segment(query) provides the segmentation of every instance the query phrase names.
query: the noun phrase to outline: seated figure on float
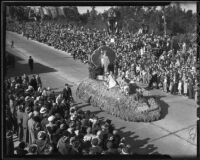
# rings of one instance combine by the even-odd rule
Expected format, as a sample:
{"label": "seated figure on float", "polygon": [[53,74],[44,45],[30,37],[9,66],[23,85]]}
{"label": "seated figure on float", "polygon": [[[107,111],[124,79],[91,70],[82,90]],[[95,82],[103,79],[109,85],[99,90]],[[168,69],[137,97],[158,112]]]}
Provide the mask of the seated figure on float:
{"label": "seated figure on float", "polygon": [[120,73],[117,79],[117,83],[119,84],[121,91],[127,95],[129,95],[130,88],[129,85],[128,79],[126,79],[125,74],[124,72],[120,72]]}
{"label": "seated figure on float", "polygon": [[109,89],[113,88],[113,87],[117,86],[117,83],[115,79],[112,71],[110,71],[110,75],[107,71],[105,78],[105,83],[104,83],[108,88]]}

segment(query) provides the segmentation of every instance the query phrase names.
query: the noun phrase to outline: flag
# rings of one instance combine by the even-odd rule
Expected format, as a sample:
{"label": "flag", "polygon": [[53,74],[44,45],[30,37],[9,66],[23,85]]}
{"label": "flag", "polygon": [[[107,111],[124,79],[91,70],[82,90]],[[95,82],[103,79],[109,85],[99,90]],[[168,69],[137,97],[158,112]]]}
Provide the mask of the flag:
{"label": "flag", "polygon": [[46,8],[48,12],[48,16],[52,18],[52,15],[49,7],[47,8]]}
{"label": "flag", "polygon": [[34,13],[37,15],[41,14],[40,13],[40,8],[36,7],[34,7]]}
{"label": "flag", "polygon": [[41,8],[40,6],[39,11],[41,18],[44,18],[44,13],[42,7]]}
{"label": "flag", "polygon": [[48,10],[46,10],[48,9],[44,7],[42,8],[44,15],[48,16],[49,14]]}
{"label": "flag", "polygon": [[55,7],[50,7],[49,9],[53,19],[57,17],[58,15],[57,11]]}
{"label": "flag", "polygon": [[62,16],[66,17],[64,12],[63,7],[57,7],[57,12],[59,16]]}

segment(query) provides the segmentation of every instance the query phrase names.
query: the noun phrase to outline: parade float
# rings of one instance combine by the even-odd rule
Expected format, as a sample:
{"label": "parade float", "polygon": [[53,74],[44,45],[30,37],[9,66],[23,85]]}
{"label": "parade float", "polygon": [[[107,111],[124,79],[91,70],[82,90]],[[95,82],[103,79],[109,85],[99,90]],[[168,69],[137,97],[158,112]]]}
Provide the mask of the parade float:
{"label": "parade float", "polygon": [[94,51],[91,57],[91,60],[89,66],[89,78],[81,82],[77,88],[76,95],[85,102],[90,104],[94,107],[98,107],[102,110],[108,113],[127,121],[144,122],[149,122],[158,120],[160,117],[161,108],[159,104],[159,100],[155,97],[150,96],[144,94],[144,89],[140,87],[135,83],[129,83],[129,93],[125,94],[121,89],[119,85],[115,85],[113,88],[108,88],[107,83],[105,79],[104,69],[101,64],[102,62],[101,58],[102,56],[102,52],[106,52],[110,62],[108,69],[109,71],[113,69],[113,65],[115,58],[115,54],[113,50],[106,46],[103,46]]}

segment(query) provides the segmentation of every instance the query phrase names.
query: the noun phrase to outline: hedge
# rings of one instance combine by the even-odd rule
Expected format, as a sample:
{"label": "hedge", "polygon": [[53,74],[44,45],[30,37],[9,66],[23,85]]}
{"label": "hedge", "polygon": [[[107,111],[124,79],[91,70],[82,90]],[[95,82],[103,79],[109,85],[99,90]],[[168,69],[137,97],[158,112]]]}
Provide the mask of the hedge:
{"label": "hedge", "polygon": [[[160,108],[158,100],[154,97],[143,97],[139,99],[136,98],[137,94],[135,93],[131,95],[127,96],[122,93],[121,92],[119,88],[120,87],[115,87],[109,90],[107,90],[106,86],[103,85],[103,81],[100,81],[91,79],[87,79],[87,80],[81,82],[78,87],[76,91],[76,95],[81,99],[86,102],[91,104],[94,107],[98,107],[102,110],[119,118],[127,121],[144,122],[149,122],[154,121],[159,119],[160,117],[161,108]],[[140,108],[142,107],[146,107],[146,111],[141,111]]]}

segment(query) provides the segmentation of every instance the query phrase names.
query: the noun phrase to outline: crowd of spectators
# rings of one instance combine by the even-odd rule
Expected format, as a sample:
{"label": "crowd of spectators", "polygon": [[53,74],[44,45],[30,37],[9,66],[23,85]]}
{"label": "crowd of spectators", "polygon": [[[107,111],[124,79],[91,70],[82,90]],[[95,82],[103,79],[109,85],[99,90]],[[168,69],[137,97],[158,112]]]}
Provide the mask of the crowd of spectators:
{"label": "crowd of spectators", "polygon": [[[114,74],[117,76],[122,73],[125,77],[125,78],[148,84],[149,88],[154,87],[161,89],[165,92],[173,94],[183,95],[196,100],[197,96],[196,69],[195,71],[196,53],[196,43],[177,42],[172,36],[161,36],[153,34],[132,34],[134,33],[120,31],[118,35],[111,36],[104,30],[90,29],[70,24],[58,24],[54,22],[39,23],[37,22],[28,22],[17,26],[12,24],[6,26],[8,30],[21,33],[28,38],[34,39],[40,42],[45,43],[56,48],[67,52],[73,55],[74,59],[80,59],[83,63],[87,63],[94,50],[105,44],[113,49],[117,56],[115,64],[115,69]],[[113,38],[115,42],[113,44],[109,41]]]}
{"label": "crowd of spectators", "polygon": [[[72,95],[72,91],[69,85],[65,83],[65,87],[61,92],[57,93],[49,87],[45,88],[42,83],[41,79],[39,75],[25,75],[12,78],[6,79],[4,83],[5,88],[6,120],[5,131],[6,129],[6,153],[10,156],[16,154],[21,156],[26,155],[55,155],[80,154],[87,155],[110,154],[131,154],[130,150],[131,146],[127,144],[125,138],[122,137],[114,127],[109,119],[101,120],[88,110],[84,112],[74,101]],[[19,142],[18,146],[14,149],[13,135],[17,135]]]}

